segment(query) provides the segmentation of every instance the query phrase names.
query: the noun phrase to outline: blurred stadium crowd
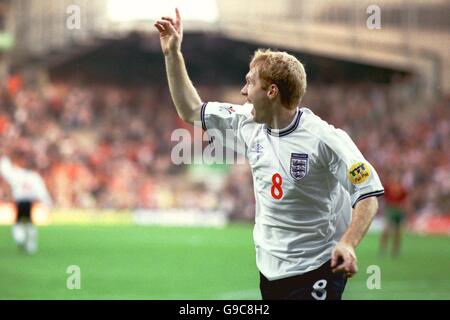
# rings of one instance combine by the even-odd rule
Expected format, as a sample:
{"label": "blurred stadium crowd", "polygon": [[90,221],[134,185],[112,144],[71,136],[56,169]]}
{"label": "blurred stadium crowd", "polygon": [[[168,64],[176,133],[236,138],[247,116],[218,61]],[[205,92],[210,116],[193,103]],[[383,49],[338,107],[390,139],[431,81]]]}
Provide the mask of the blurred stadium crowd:
{"label": "blurred stadium crowd", "polygon": [[[190,178],[188,165],[175,166],[171,159],[171,151],[176,142],[170,140],[175,128],[193,129],[177,118],[166,86],[130,89],[112,85],[81,85],[70,83],[49,83],[31,86],[23,84],[19,77],[12,77],[0,88],[0,136],[2,154],[25,158],[29,167],[37,169],[45,178],[56,207],[101,208],[197,208],[201,210],[224,209],[232,218],[253,219],[254,205],[251,173],[246,165],[229,166],[220,188],[211,188],[207,184]],[[303,103],[328,122],[347,131],[367,158],[377,169],[383,182],[391,174],[399,174],[410,195],[415,213],[428,212],[450,214],[450,119],[450,96],[428,105],[417,105],[413,86],[398,81],[390,84],[368,82],[328,84],[311,83]],[[204,87],[201,96],[230,101],[230,96],[222,96],[212,88]],[[9,200],[8,186],[1,180],[0,195],[2,200]],[[236,86],[234,102],[243,101]]]}

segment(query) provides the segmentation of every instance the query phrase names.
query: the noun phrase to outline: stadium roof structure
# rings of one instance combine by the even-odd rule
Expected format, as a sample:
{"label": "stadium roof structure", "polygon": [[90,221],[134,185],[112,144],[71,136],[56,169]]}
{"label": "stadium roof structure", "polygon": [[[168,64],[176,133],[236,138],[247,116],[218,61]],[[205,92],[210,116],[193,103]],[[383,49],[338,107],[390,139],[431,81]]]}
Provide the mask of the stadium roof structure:
{"label": "stadium roof structure", "polygon": [[[60,12],[73,3],[69,0],[49,1],[44,11],[40,0],[11,0],[6,31],[14,34],[14,48],[4,59],[14,66],[27,65],[44,65],[52,69],[113,44],[127,43],[138,33],[141,40],[136,42],[142,50],[151,52],[160,48],[151,19],[164,14],[171,14],[171,7],[178,3],[186,3],[185,7],[181,6],[182,15],[187,19],[184,24],[186,33],[202,33],[264,47],[281,48],[296,52],[412,73],[421,76],[424,91],[429,96],[450,92],[450,63],[447,49],[450,45],[450,35],[449,20],[445,18],[450,9],[450,0],[430,0],[425,7],[420,1],[415,0],[404,10],[400,10],[401,1],[378,1],[381,10],[382,24],[380,30],[372,30],[367,27],[367,10],[372,1],[349,0],[323,1],[289,0],[269,1],[263,5],[257,0],[227,0],[207,1],[197,0],[188,2],[199,6],[196,10],[194,5],[188,7],[186,2],[172,0],[157,8],[150,2],[142,0],[121,1],[117,0],[75,1],[81,10],[82,28],[75,30],[65,27],[65,15]],[[239,58],[242,51],[235,47],[236,53],[227,51],[229,55]],[[208,5],[211,11],[207,13]],[[204,63],[209,63],[209,58]]]}
{"label": "stadium roof structure", "polygon": [[[270,1],[261,5],[259,0],[218,0],[221,32],[230,38],[256,42],[272,46],[282,46],[291,48],[302,52],[411,72],[421,76],[425,95],[431,96],[450,93],[450,57],[447,52],[450,47],[450,0],[408,1],[408,5],[399,0],[378,0],[375,6],[372,0],[337,0],[333,1],[321,0],[310,1],[306,0],[288,0]],[[371,16],[378,13],[379,26],[371,25]]]}
{"label": "stadium roof structure", "polygon": [[[33,61],[49,71],[50,77],[54,80],[66,80],[75,79],[84,83],[93,82],[107,82],[119,84],[123,86],[149,85],[166,86],[164,60],[160,47],[158,35],[139,32],[133,32],[118,38],[100,38],[90,45],[80,46],[77,50],[61,51],[45,56],[39,61]],[[214,85],[237,86],[243,85],[245,75],[248,71],[249,60],[259,45],[254,43],[239,41],[227,38],[218,33],[188,32],[184,34],[183,51],[191,78],[198,85]],[[301,59],[305,64],[309,73],[309,81],[331,82],[336,81],[352,81],[369,80],[379,82],[388,82],[392,75],[399,72],[388,69],[347,62],[341,60],[331,59],[290,51]],[[286,49],[280,46],[280,50]]]}

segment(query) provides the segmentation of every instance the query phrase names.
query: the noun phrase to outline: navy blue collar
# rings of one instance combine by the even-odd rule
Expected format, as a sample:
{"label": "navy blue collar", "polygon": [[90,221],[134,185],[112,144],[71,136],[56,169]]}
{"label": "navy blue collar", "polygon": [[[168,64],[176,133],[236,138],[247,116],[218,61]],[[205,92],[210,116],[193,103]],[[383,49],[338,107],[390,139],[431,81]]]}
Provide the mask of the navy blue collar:
{"label": "navy blue collar", "polygon": [[300,108],[297,108],[297,111],[292,122],[286,127],[282,129],[272,129],[265,125],[265,127],[267,131],[267,133],[273,136],[280,137],[285,136],[291,133],[296,130],[300,122],[301,114],[302,116],[302,111],[300,111]]}

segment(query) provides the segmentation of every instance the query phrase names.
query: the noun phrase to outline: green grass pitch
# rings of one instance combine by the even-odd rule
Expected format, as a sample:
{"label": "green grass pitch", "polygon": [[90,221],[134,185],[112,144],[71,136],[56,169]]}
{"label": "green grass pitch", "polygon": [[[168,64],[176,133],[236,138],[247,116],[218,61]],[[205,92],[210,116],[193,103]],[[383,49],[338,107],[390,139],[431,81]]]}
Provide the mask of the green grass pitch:
{"label": "green grass pitch", "polygon": [[[129,225],[55,226],[39,227],[39,252],[31,257],[18,250],[11,237],[11,226],[0,226],[0,299],[153,299],[158,300],[189,299],[215,299],[219,300],[238,299],[260,299],[251,225],[235,224],[222,229],[204,228],[149,227]],[[450,299],[450,237],[406,235],[401,256],[395,259],[388,256],[382,257],[378,255],[378,234],[368,234],[358,248],[359,274],[349,281],[343,299]],[[81,288],[70,290],[65,286],[68,278],[67,268],[72,265],[79,265],[81,273]],[[369,276],[366,269],[370,265],[379,265],[381,272],[381,289],[368,289],[366,284]]]}

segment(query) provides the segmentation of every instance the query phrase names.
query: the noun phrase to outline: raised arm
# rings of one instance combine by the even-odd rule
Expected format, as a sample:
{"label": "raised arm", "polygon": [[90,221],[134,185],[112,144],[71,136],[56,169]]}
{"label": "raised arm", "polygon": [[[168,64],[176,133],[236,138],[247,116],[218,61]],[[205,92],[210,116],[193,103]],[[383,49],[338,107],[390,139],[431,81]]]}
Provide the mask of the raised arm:
{"label": "raised arm", "polygon": [[187,72],[183,56],[181,52],[181,45],[183,33],[181,18],[178,9],[176,9],[176,17],[174,21],[171,17],[163,17],[159,20],[155,22],[154,26],[158,29],[160,36],[161,47],[165,57],[166,70],[170,92],[177,111],[181,119],[191,124],[195,121],[200,121],[200,111],[202,101],[191,81]]}

